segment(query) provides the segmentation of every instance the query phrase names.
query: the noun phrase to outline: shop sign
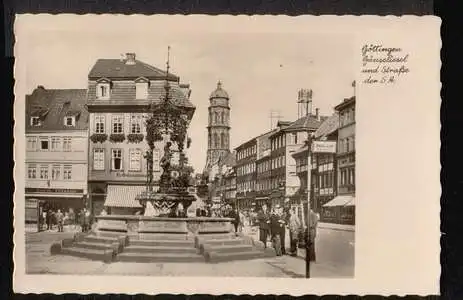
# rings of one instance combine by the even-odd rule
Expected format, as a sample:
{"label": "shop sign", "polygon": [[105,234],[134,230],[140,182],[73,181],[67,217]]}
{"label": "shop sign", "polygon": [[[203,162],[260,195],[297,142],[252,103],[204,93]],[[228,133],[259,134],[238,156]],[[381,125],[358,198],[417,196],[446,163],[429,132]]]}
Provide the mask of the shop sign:
{"label": "shop sign", "polygon": [[83,189],[65,189],[47,188],[26,188],[25,191],[27,193],[50,193],[69,194],[83,194]]}
{"label": "shop sign", "polygon": [[312,144],[311,151],[314,153],[336,153],[336,141],[313,141]]}

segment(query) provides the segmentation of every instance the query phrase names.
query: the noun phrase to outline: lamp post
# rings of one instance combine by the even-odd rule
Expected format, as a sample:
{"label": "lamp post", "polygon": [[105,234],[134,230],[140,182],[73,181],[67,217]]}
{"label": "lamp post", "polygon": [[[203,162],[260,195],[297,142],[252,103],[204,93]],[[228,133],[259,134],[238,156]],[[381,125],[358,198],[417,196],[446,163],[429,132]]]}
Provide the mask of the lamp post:
{"label": "lamp post", "polygon": [[306,278],[310,278],[310,254],[312,249],[311,236],[310,223],[311,225],[311,215],[310,211],[311,207],[311,168],[312,170],[311,161],[311,151],[312,137],[310,132],[308,132],[308,139],[307,143],[308,147],[307,158],[307,210],[306,223],[307,231],[305,244],[306,248],[306,258],[305,256],[306,263]]}

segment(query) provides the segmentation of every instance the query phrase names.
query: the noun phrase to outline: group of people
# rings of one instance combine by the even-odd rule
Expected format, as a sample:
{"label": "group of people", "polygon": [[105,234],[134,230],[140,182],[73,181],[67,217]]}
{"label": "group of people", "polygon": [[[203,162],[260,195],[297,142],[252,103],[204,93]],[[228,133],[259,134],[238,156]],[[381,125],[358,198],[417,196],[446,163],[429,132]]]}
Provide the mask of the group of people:
{"label": "group of people", "polygon": [[[284,208],[278,205],[277,205],[269,212],[266,204],[263,204],[257,215],[259,230],[259,239],[267,248],[267,242],[269,238],[276,252],[277,256],[286,255],[285,239],[286,237],[286,229],[289,229],[289,233],[290,247],[289,251],[291,256],[297,256],[298,243],[306,238],[306,230],[296,212],[295,208]],[[311,210],[310,211],[310,222],[309,226],[310,238],[309,242],[311,245],[310,261],[315,261],[315,244],[316,230],[318,222],[318,215]]]}
{"label": "group of people", "polygon": [[64,232],[64,225],[71,225],[75,230],[76,225],[80,225],[82,232],[88,232],[91,228],[92,218],[90,212],[84,207],[77,215],[71,207],[69,210],[63,213],[61,209],[54,210],[52,209],[43,209],[42,213],[39,220],[41,225],[42,230],[54,230],[55,224],[59,232]]}

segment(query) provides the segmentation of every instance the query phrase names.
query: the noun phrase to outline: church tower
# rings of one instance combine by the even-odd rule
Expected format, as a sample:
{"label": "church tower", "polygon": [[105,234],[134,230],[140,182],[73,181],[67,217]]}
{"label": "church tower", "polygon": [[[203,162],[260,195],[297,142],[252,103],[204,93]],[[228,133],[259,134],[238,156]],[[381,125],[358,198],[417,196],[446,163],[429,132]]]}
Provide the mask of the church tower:
{"label": "church tower", "polygon": [[221,157],[225,157],[230,151],[230,116],[229,97],[227,92],[222,87],[220,80],[217,84],[217,88],[212,92],[209,98],[210,102],[209,109],[209,114],[207,130],[208,130],[208,147],[205,171],[209,171],[212,165]]}

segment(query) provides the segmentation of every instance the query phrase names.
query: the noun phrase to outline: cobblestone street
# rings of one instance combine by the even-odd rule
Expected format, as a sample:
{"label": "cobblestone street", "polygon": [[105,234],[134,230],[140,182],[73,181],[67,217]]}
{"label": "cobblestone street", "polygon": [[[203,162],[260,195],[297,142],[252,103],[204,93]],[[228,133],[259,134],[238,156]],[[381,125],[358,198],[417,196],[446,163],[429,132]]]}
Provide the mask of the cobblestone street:
{"label": "cobblestone street", "polygon": [[[26,273],[32,274],[118,275],[157,276],[219,276],[242,277],[270,277],[303,278],[305,274],[304,250],[299,249],[298,257],[287,256],[241,261],[225,262],[216,264],[200,263],[139,263],[115,262],[110,264],[74,257],[58,255],[50,256],[50,246],[53,242],[66,238],[72,237],[73,233],[69,232],[60,233],[54,232],[26,233]],[[354,231],[340,230],[320,227],[317,239],[317,261],[311,264],[311,277],[351,277],[354,273]]]}

